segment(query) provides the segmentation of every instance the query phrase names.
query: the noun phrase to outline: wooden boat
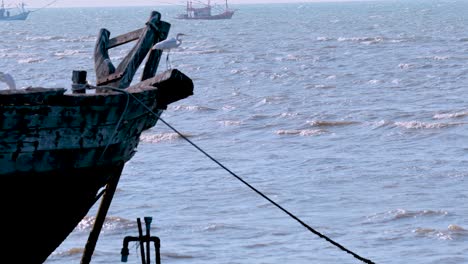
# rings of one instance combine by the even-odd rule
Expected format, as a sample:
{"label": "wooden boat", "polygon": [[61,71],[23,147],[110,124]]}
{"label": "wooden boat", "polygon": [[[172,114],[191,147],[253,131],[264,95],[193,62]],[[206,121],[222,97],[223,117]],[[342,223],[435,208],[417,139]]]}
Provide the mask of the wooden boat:
{"label": "wooden boat", "polygon": [[4,21],[21,20],[26,20],[26,19],[31,12],[32,11],[27,11],[24,6],[26,5],[23,3],[20,4],[19,11],[20,9],[19,13],[13,15],[12,13],[11,15],[9,9],[5,8],[4,1],[2,0],[2,3],[0,7],[0,21]]}
{"label": "wooden boat", "polygon": [[207,20],[231,19],[235,12],[234,10],[228,8],[228,4],[226,0],[225,7],[224,11],[222,13],[216,14],[213,15],[211,11],[212,11],[213,7],[210,3],[210,0],[208,0],[208,3],[203,7],[193,7],[192,1],[187,1],[186,8],[186,12],[187,13],[178,15],[176,18],[181,19],[205,20]]}
{"label": "wooden boat", "polygon": [[[109,30],[101,29],[96,43],[94,55],[97,84],[93,86],[86,82],[86,71],[72,71],[72,92],[61,88],[33,88],[0,91],[0,176],[1,188],[0,197],[2,212],[0,223],[3,238],[2,263],[43,263],[48,257],[70,234],[97,201],[101,200],[95,223],[89,237],[81,263],[89,263],[102,226],[125,163],[136,153],[141,132],[155,125],[159,117],[169,104],[193,94],[193,81],[175,68],[156,75],[158,65],[162,51],[151,49],[154,44],[166,38],[171,25],[161,20],[160,13],[153,11],[145,27],[110,39]],[[109,49],[136,40],[135,46],[116,68],[107,54]],[[147,58],[139,84],[130,85],[134,75],[145,58]]]}

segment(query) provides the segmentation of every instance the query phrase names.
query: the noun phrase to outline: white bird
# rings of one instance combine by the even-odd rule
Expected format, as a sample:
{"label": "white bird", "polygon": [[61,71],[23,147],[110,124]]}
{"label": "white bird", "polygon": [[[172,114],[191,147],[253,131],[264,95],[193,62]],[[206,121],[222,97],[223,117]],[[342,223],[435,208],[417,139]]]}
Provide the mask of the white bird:
{"label": "white bird", "polygon": [[16,90],[16,86],[15,82],[13,78],[10,74],[6,73],[0,72],[0,82],[2,82],[6,83],[10,90]]}
{"label": "white bird", "polygon": [[173,49],[178,47],[182,44],[182,40],[179,38],[187,34],[179,33],[178,33],[175,38],[173,37],[169,39],[164,40],[155,44],[154,47],[154,49],[162,50],[162,51],[166,50],[167,51],[166,62],[166,66],[168,69],[171,68],[170,62],[169,59],[169,54],[172,48]]}

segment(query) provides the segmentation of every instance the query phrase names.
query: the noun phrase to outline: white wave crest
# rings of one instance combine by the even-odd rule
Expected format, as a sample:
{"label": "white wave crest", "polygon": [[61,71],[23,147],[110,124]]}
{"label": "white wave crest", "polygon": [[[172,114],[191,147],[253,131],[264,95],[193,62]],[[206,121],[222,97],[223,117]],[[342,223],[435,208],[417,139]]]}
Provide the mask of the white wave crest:
{"label": "white wave crest", "polygon": [[[107,216],[105,220],[103,227],[104,230],[113,230],[131,225],[131,222],[128,220],[120,217],[112,216]],[[85,216],[80,222],[75,229],[83,231],[91,229],[94,225],[96,218],[95,216]]]}
{"label": "white wave crest", "polygon": [[384,41],[384,38],[379,36],[375,36],[377,37],[339,37],[337,40],[340,42],[344,42],[348,41],[352,42],[356,42],[364,44],[374,44],[379,43]]}
{"label": "white wave crest", "polygon": [[445,113],[437,114],[432,117],[435,119],[443,119],[458,118],[468,116],[468,111],[464,111],[460,112],[450,113]]}
{"label": "white wave crest", "polygon": [[175,133],[163,133],[161,134],[143,134],[140,136],[140,140],[141,142],[150,143],[158,143],[164,141],[171,141],[179,138],[180,136],[179,134]]}
{"label": "white wave crest", "polygon": [[436,239],[443,240],[453,240],[457,238],[458,237],[465,237],[468,235],[468,231],[462,227],[457,225],[452,224],[447,227],[447,230],[439,230],[431,228],[417,228],[412,232],[419,235],[436,238]]}
{"label": "white wave crest", "polygon": [[26,37],[26,40],[31,41],[42,41],[55,40],[59,40],[64,39],[64,37],[58,36],[36,36],[32,37]]}
{"label": "white wave crest", "polygon": [[309,129],[305,129],[303,130],[277,130],[275,133],[279,135],[293,135],[306,136],[310,136],[319,135],[327,132],[326,130],[318,129],[311,130]]}
{"label": "white wave crest", "polygon": [[352,121],[333,121],[319,120],[316,120],[312,121],[307,121],[308,124],[312,126],[324,127],[335,126],[344,126],[357,124],[360,122]]}
{"label": "white wave crest", "polygon": [[27,59],[22,59],[18,60],[18,63],[21,64],[28,64],[41,62],[46,60],[45,59],[39,58],[25,58]]}
{"label": "white wave crest", "polygon": [[62,52],[57,52],[53,54],[56,56],[62,57],[67,56],[71,56],[81,53],[81,51],[77,50],[65,50]]}
{"label": "white wave crest", "polygon": [[447,229],[451,231],[461,231],[463,232],[468,231],[468,230],[460,226],[454,224],[450,224]]}
{"label": "white wave crest", "polygon": [[438,61],[442,60],[446,60],[450,58],[449,56],[435,56],[431,59],[435,60],[439,60]]}
{"label": "white wave crest", "polygon": [[172,106],[171,109],[176,111],[181,110],[198,111],[214,111],[215,109],[207,107],[201,106],[195,106],[183,105],[180,105],[176,106]]}
{"label": "white wave crest", "polygon": [[[420,210],[414,211],[403,209],[396,209],[385,212],[376,214],[368,217],[368,221],[373,222],[383,222],[396,221],[404,219],[415,218],[427,217],[444,216],[448,215],[448,211],[438,210]],[[421,232],[428,231],[426,230],[421,230]]]}
{"label": "white wave crest", "polygon": [[225,121],[220,121],[220,123],[224,126],[237,126],[242,124],[242,121],[227,120]]}
{"label": "white wave crest", "polygon": [[316,40],[319,41],[329,41],[333,40],[333,38],[327,37],[317,37]]}
{"label": "white wave crest", "polygon": [[398,127],[402,127],[408,129],[437,129],[449,127],[454,126],[460,125],[463,123],[431,123],[416,121],[409,121],[407,122],[395,122],[394,125]]}
{"label": "white wave crest", "polygon": [[413,65],[406,63],[400,63],[398,66],[399,68],[404,69],[408,69],[412,67],[413,67]]}

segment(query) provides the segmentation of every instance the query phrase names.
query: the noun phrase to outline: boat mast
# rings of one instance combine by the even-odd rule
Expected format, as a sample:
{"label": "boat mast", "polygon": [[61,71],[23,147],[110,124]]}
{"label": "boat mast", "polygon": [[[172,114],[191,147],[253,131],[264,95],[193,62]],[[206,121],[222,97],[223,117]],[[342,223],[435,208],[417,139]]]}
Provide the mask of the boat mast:
{"label": "boat mast", "polygon": [[2,3],[0,9],[0,17],[3,18],[4,16],[5,9],[4,8],[4,1],[2,0]]}

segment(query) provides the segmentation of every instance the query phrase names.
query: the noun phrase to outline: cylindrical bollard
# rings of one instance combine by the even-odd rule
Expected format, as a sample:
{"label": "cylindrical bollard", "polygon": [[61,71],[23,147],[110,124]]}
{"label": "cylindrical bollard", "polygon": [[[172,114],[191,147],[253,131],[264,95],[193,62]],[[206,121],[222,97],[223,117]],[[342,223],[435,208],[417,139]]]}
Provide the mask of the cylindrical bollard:
{"label": "cylindrical bollard", "polygon": [[82,71],[74,70],[72,73],[72,92],[75,94],[81,94],[86,93],[86,89],[85,85],[87,84],[87,79],[86,81],[87,76],[87,72],[86,71]]}

